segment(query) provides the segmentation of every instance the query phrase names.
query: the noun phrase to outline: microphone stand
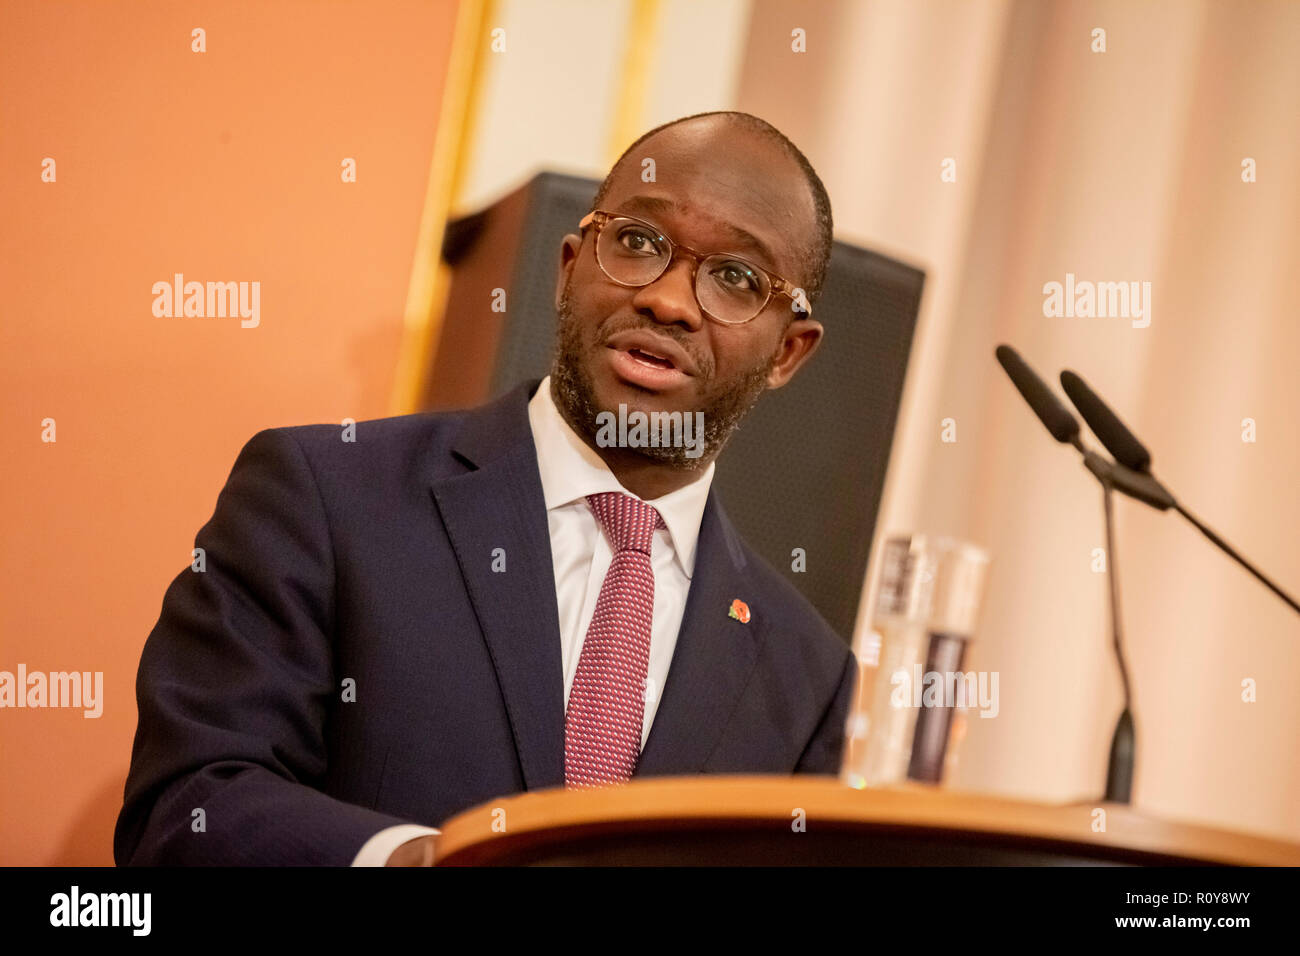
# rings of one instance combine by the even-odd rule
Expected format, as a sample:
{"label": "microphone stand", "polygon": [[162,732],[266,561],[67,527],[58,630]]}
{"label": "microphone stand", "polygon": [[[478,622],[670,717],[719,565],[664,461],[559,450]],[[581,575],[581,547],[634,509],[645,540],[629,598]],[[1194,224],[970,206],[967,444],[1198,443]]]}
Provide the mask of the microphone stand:
{"label": "microphone stand", "polygon": [[1113,523],[1113,485],[1109,477],[1102,479],[1107,543],[1107,568],[1109,583],[1112,638],[1124,694],[1124,706],[1113,734],[1109,756],[1106,788],[1104,798],[1107,802],[1130,803],[1136,748],[1135,730],[1131,709],[1131,688],[1127,666],[1123,652],[1118,578]]}
{"label": "microphone stand", "polygon": [[1132,709],[1131,683],[1123,649],[1118,574],[1114,531],[1113,494],[1117,477],[1123,482],[1126,493],[1139,497],[1161,510],[1168,507],[1158,493],[1150,490],[1133,475],[1119,471],[1119,467],[1087,449],[1076,435],[1071,442],[1084,456],[1084,464],[1102,485],[1106,536],[1106,554],[1112,641],[1123,690],[1124,705],[1113,734],[1109,753],[1105,802],[1130,804],[1136,751],[1136,740]]}
{"label": "microphone stand", "polygon": [[1162,511],[1176,510],[1222,551],[1232,558],[1295,610],[1300,611],[1300,604],[1254,566],[1223,539],[1186,509],[1148,472],[1136,471],[1087,449],[1076,434],[1070,441],[1083,455],[1084,464],[1102,484],[1105,510],[1112,639],[1124,693],[1124,706],[1113,734],[1109,758],[1105,800],[1129,804],[1131,798],[1136,742],[1132,710],[1131,687],[1123,649],[1113,522],[1113,492],[1117,490]]}

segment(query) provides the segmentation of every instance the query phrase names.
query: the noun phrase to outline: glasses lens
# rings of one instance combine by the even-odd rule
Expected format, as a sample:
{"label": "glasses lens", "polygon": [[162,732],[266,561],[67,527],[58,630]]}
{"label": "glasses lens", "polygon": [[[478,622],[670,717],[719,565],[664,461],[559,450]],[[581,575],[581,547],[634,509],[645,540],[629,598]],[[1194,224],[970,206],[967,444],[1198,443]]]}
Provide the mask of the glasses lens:
{"label": "glasses lens", "polygon": [[[696,293],[700,306],[717,321],[728,324],[741,324],[754,318],[768,302],[771,288],[767,275],[744,260],[721,254],[707,257],[700,263],[696,273]],[[596,248],[598,263],[612,280],[631,286],[648,285],[664,273],[670,263],[672,250],[669,240],[648,224],[634,219],[618,217],[609,220],[599,232]]]}
{"label": "glasses lens", "polygon": [[667,267],[671,254],[668,240],[646,224],[626,218],[613,218],[601,229],[597,245],[598,262],[613,280],[630,285],[642,285],[654,281]]}
{"label": "glasses lens", "polygon": [[768,300],[771,287],[766,274],[744,261],[730,256],[716,255],[707,258],[699,265],[696,281],[696,291],[701,306],[718,320],[732,325],[747,322],[760,312]]}

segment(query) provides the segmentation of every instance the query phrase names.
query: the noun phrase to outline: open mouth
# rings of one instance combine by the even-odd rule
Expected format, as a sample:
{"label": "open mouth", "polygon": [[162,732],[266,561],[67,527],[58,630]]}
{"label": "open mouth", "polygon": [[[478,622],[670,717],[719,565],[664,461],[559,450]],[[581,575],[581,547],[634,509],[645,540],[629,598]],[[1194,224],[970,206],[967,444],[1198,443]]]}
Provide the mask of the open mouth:
{"label": "open mouth", "polygon": [[641,364],[645,365],[652,368],[663,369],[673,369],[676,367],[672,361],[667,358],[650,353],[637,348],[631,348],[626,351],[629,356]]}
{"label": "open mouth", "polygon": [[629,329],[612,335],[604,342],[612,371],[626,385],[654,392],[682,389],[695,374],[694,365],[689,355],[681,345],[666,336],[647,329]]}

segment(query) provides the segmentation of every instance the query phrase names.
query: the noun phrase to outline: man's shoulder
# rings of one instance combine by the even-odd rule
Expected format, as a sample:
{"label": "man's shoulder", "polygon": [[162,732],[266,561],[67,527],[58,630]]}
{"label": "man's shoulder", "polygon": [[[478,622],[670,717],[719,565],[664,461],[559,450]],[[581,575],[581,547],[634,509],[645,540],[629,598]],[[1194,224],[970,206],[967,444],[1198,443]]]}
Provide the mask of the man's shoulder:
{"label": "man's shoulder", "polygon": [[342,496],[343,500],[355,495],[392,495],[400,488],[465,471],[452,452],[472,409],[440,412],[425,412],[356,421],[286,425],[263,428],[247,439],[235,462],[234,472],[246,468],[267,475],[287,475],[297,472],[309,477],[322,494]]}
{"label": "man's shoulder", "polygon": [[267,429],[292,438],[305,449],[337,450],[346,445],[406,446],[425,443],[442,437],[449,439],[457,432],[471,413],[470,408],[449,411],[421,412],[355,421],[349,419],[339,423],[315,423],[283,426]]}
{"label": "man's shoulder", "polygon": [[265,429],[257,438],[268,433],[295,446],[310,463],[318,474],[384,473],[426,466],[440,459],[446,459],[446,454],[469,413],[465,411],[425,412],[333,424],[299,424]]}
{"label": "man's shoulder", "polygon": [[505,394],[472,407],[438,411],[425,411],[358,421],[346,420],[336,424],[301,424],[263,430],[293,440],[310,459],[331,461],[368,460],[391,466],[396,463],[412,464],[415,459],[447,463],[459,436],[475,439],[470,444],[481,450],[485,441],[493,449],[518,446],[519,441],[529,439],[526,405],[534,383],[525,382]]}

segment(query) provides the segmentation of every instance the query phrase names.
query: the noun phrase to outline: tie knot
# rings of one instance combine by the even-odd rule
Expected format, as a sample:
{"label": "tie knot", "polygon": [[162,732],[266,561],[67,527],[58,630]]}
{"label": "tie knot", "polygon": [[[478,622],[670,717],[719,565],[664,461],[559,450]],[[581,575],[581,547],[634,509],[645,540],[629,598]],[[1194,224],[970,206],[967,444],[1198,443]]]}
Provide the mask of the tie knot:
{"label": "tie knot", "polygon": [[656,529],[665,525],[657,509],[648,503],[619,492],[606,492],[587,496],[588,503],[598,523],[602,526],[611,542],[615,552],[634,550],[650,554],[653,535]]}

